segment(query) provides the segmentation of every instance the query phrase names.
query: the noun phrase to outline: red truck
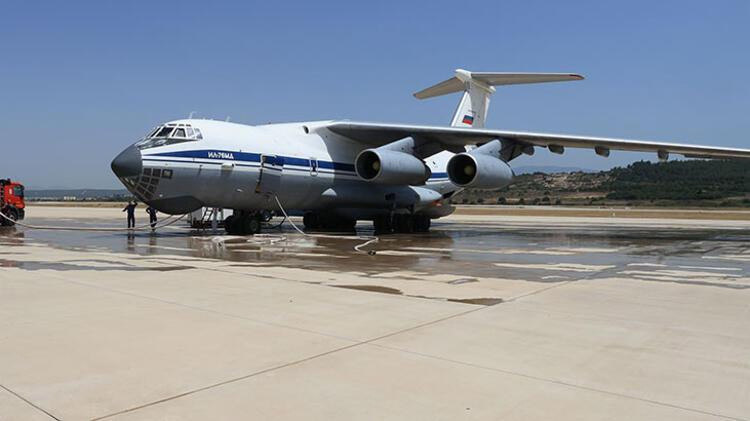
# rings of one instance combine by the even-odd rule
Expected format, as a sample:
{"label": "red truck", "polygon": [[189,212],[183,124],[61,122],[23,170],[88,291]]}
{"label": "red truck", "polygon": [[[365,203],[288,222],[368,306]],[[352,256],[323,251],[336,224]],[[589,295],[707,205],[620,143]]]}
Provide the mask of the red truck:
{"label": "red truck", "polygon": [[5,218],[0,217],[0,225],[6,226],[9,225],[14,225],[15,221],[23,219],[25,215],[24,189],[23,185],[17,182],[14,182],[9,179],[0,179],[0,212],[12,221]]}

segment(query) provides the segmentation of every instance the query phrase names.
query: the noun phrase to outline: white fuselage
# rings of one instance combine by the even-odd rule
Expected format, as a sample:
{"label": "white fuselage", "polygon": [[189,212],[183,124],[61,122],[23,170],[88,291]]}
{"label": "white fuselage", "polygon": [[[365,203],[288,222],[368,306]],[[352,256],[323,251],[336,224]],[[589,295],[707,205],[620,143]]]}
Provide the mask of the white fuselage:
{"label": "white fuselage", "polygon": [[140,177],[121,178],[127,187],[142,200],[167,213],[184,213],[202,206],[249,210],[277,209],[276,196],[285,209],[300,212],[323,209],[336,210],[359,219],[367,219],[380,212],[404,211],[421,212],[437,217],[450,213],[452,208],[444,203],[444,197],[459,188],[448,181],[445,166],[452,153],[442,152],[424,160],[432,174],[424,186],[380,185],[360,179],[355,172],[354,163],[357,154],[364,149],[363,145],[326,130],[324,122],[287,123],[252,126],[220,121],[189,119],[166,123],[200,129],[203,139],[182,140],[176,143],[138,141],[142,167]]}

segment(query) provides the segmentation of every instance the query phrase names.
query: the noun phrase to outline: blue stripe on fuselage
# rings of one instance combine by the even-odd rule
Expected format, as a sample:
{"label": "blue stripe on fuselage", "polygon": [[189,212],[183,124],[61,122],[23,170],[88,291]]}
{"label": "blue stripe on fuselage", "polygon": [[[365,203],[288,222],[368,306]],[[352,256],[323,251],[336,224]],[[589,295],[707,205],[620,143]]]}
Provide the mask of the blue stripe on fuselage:
{"label": "blue stripe on fuselage", "polygon": [[214,150],[191,150],[185,151],[166,152],[148,155],[145,156],[162,156],[188,158],[205,159],[211,159],[232,160],[250,162],[260,162],[260,154],[252,153],[230,151]]}
{"label": "blue stripe on fuselage", "polygon": [[[255,153],[220,150],[191,150],[185,151],[166,152],[146,155],[142,156],[145,160],[151,157],[167,157],[201,159],[199,160],[209,159],[237,161],[245,162],[260,163],[261,159],[261,154]],[[310,159],[275,155],[268,155],[268,162],[275,165],[290,165],[311,168],[311,163]],[[319,169],[327,169],[337,171],[355,172],[355,166],[351,164],[339,162],[318,160],[317,164]],[[431,175],[429,179],[447,178],[447,173],[443,172],[438,172]]]}

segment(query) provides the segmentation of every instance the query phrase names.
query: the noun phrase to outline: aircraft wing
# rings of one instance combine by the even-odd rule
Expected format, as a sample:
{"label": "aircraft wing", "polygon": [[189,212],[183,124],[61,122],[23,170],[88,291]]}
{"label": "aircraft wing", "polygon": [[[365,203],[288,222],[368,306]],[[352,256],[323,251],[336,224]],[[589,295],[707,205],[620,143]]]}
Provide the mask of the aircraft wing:
{"label": "aircraft wing", "polygon": [[[529,150],[528,146],[544,147],[561,154],[565,147],[593,149],[600,155],[608,155],[610,150],[618,150],[644,152],[654,152],[664,159],[671,153],[696,158],[750,158],[750,149],[745,149],[637,140],[555,134],[507,131],[469,128],[389,124],[341,121],[331,123],[326,126],[330,131],[361,143],[367,147],[381,146],[406,137],[411,137],[422,143],[438,143],[444,149],[455,151],[462,151],[464,146],[487,142],[498,138]],[[511,159],[518,154],[514,154]]]}

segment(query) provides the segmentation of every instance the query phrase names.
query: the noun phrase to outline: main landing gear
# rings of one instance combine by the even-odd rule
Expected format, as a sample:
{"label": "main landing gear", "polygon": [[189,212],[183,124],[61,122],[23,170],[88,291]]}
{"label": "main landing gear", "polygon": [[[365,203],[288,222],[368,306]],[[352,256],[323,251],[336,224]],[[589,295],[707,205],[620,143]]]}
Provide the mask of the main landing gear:
{"label": "main landing gear", "polygon": [[343,217],[330,213],[308,212],[303,215],[303,223],[306,230],[317,231],[315,230],[342,232],[351,232],[355,231],[357,220]]}
{"label": "main landing gear", "polygon": [[228,234],[237,235],[252,235],[260,233],[262,223],[264,219],[263,215],[259,212],[241,212],[238,214],[236,213],[227,217],[224,222],[225,229]]}
{"label": "main landing gear", "polygon": [[431,220],[427,215],[414,214],[394,214],[392,215],[380,215],[374,218],[374,225],[375,233],[380,235],[394,233],[424,233],[429,231],[431,224]]}

